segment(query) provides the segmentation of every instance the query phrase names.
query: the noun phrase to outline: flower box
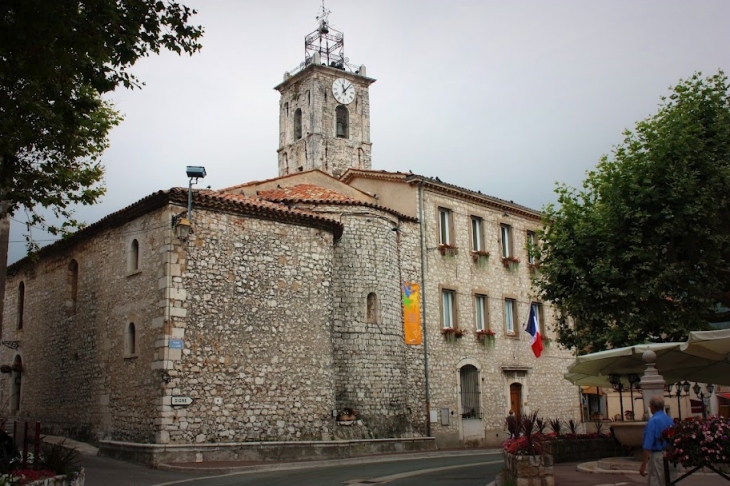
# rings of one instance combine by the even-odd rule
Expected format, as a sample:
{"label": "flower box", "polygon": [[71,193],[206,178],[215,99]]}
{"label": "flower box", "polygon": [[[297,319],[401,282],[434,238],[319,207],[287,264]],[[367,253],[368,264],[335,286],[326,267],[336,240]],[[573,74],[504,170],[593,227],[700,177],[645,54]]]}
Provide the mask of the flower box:
{"label": "flower box", "polygon": [[446,256],[452,257],[458,255],[458,247],[454,245],[446,244],[442,244],[438,246],[438,249],[441,254],[441,255]]}
{"label": "flower box", "polygon": [[478,341],[483,344],[493,344],[495,340],[495,332],[490,329],[485,329],[483,330],[477,330],[475,334]]}
{"label": "flower box", "polygon": [[479,263],[488,259],[490,254],[486,251],[472,251],[471,253],[473,261],[476,263]]}
{"label": "flower box", "polygon": [[515,257],[509,256],[511,257],[503,257],[502,256],[501,261],[504,267],[509,269],[519,264],[520,263],[520,259]]}
{"label": "flower box", "polygon": [[453,328],[442,328],[441,333],[447,341],[451,341],[461,338],[468,333],[464,330]]}
{"label": "flower box", "polygon": [[1,365],[0,368],[0,372],[3,373],[11,373],[12,371],[12,367],[9,365]]}

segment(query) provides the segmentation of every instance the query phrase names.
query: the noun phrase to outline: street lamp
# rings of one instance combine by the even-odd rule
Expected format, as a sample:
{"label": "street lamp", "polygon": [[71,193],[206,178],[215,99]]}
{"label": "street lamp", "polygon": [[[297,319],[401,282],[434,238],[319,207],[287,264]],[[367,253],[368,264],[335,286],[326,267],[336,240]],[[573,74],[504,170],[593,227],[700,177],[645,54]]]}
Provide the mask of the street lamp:
{"label": "street lamp", "polygon": [[633,389],[640,389],[640,376],[637,374],[628,374],[628,378],[630,390],[631,406],[631,420],[635,419],[634,401],[633,394]]}
{"label": "street lamp", "polygon": [[187,216],[184,212],[172,217],[172,227],[174,228],[176,236],[182,241],[185,241],[189,235],[191,231],[192,194],[192,185],[198,182],[198,179],[203,178],[207,175],[205,168],[201,166],[187,166],[186,170],[186,174],[189,178],[188,202],[187,211]]}
{"label": "street lamp", "polygon": [[620,400],[620,404],[621,420],[624,421],[624,411],[622,395],[623,385],[620,380],[620,375],[616,374],[609,374],[609,382],[614,390],[619,392]]}
{"label": "street lamp", "polygon": [[[705,394],[703,393],[699,384],[695,382],[695,384],[692,388],[695,394],[702,402],[702,410],[703,418],[707,418],[707,413],[705,401]],[[714,390],[714,384],[707,384],[706,387],[708,401]]]}
{"label": "street lamp", "polygon": [[[687,380],[684,383],[680,382],[675,383],[674,387],[675,389],[675,396],[677,397],[678,407],[678,417],[681,421],[681,399],[683,390],[686,397],[689,393],[690,388],[690,384]],[[672,396],[672,385],[667,385],[668,397],[671,398]]]}

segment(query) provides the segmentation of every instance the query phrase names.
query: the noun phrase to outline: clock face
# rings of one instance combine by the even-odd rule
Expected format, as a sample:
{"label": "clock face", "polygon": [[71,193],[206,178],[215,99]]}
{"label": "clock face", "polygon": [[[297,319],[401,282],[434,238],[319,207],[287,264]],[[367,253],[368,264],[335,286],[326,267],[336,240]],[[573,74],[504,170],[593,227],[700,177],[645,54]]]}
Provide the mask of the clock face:
{"label": "clock face", "polygon": [[354,100],[355,96],[355,87],[353,83],[343,78],[338,78],[333,82],[332,89],[335,99],[340,103],[345,104],[349,104]]}

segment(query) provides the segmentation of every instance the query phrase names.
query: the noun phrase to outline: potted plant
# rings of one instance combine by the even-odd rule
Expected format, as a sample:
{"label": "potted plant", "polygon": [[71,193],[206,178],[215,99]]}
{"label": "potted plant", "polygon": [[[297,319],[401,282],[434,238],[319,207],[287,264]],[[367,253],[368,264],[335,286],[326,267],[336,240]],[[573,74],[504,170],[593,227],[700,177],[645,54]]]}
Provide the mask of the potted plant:
{"label": "potted plant", "polygon": [[448,244],[440,244],[438,247],[439,252],[444,256],[448,256],[452,257],[458,255],[458,247],[454,245]]}
{"label": "potted plant", "polygon": [[505,268],[511,268],[516,265],[520,263],[520,259],[512,256],[507,256],[509,257],[502,257],[501,259],[502,263]]}
{"label": "potted plant", "polygon": [[543,444],[544,436],[539,433],[537,424],[538,412],[515,417],[516,421],[517,437],[506,440],[503,445],[504,465],[504,476],[505,482],[511,482],[517,484],[554,484],[553,469],[553,457],[545,452]]}
{"label": "potted plant", "polygon": [[495,332],[490,329],[483,329],[475,331],[476,337],[479,342],[483,344],[493,344],[495,340]]}
{"label": "potted plant", "polygon": [[710,469],[717,472],[720,464],[730,464],[730,419],[716,416],[712,416],[705,419],[690,417],[680,421],[676,421],[674,425],[663,432],[662,437],[667,444],[665,451],[665,458],[674,464],[680,464],[689,470],[688,475],[703,467]]}
{"label": "potted plant", "polygon": [[466,330],[457,329],[452,327],[453,328],[442,328],[441,333],[447,341],[454,341],[455,339],[459,339],[463,337],[463,336],[467,334]]}

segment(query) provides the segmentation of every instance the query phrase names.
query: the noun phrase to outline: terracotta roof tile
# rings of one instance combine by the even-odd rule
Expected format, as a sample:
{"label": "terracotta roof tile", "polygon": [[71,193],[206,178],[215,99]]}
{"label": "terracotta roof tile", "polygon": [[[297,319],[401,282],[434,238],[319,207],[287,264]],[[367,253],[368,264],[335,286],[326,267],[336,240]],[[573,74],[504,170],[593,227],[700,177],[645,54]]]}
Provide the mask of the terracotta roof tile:
{"label": "terracotta roof tile", "polygon": [[259,191],[257,194],[262,198],[275,201],[278,200],[299,200],[314,201],[318,200],[327,201],[356,201],[334,190],[311,184],[301,184],[290,187],[283,187],[271,190]]}

